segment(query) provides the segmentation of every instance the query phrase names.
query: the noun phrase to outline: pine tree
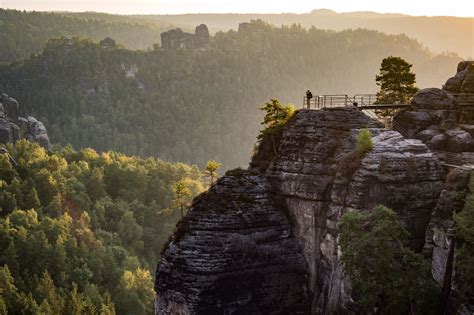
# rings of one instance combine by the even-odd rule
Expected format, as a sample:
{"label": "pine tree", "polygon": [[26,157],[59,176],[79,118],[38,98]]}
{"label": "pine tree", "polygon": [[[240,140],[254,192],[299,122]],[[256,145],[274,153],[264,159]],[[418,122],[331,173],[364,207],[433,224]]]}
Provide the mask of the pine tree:
{"label": "pine tree", "polygon": [[26,196],[24,199],[24,205],[25,209],[38,209],[41,205],[36,189],[33,186],[30,191]]}
{"label": "pine tree", "polygon": [[43,302],[46,301],[48,306],[51,310],[53,314],[58,314],[62,313],[64,305],[62,298],[57,294],[55,285],[51,277],[47,271],[45,271],[36,288],[37,299],[43,306]]}
{"label": "pine tree", "polygon": [[376,76],[376,82],[379,87],[380,85],[380,90],[377,94],[377,103],[382,104],[406,104],[412,95],[418,91],[418,89],[415,85],[416,81],[416,75],[410,71],[412,66],[402,58],[390,56],[384,59],[383,59],[380,70],[380,74]]}

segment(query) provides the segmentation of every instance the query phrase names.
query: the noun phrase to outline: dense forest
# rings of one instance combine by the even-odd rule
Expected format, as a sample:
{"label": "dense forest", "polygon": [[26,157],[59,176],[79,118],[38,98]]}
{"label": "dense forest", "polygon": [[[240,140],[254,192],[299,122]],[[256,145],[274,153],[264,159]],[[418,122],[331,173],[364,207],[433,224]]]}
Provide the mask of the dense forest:
{"label": "dense forest", "polygon": [[112,37],[119,43],[131,49],[145,49],[160,41],[160,32],[170,28],[170,24],[157,21],[146,21],[131,17],[93,14],[69,15],[65,13],[58,13],[26,12],[0,9],[0,63],[13,61],[20,58],[27,58],[33,53],[37,53],[42,50],[49,39],[61,36],[76,36],[100,40],[106,37]]}
{"label": "dense forest", "polygon": [[112,37],[120,44],[129,49],[147,49],[160,42],[160,33],[173,25],[189,32],[202,23],[206,23],[212,33],[238,29],[239,23],[259,19],[277,26],[297,24],[307,28],[313,27],[338,31],[361,28],[379,31],[389,34],[405,34],[419,41],[435,53],[452,52],[465,58],[474,57],[472,42],[472,34],[473,18],[446,17],[417,17],[398,14],[381,14],[369,12],[338,13],[328,10],[318,10],[305,14],[195,14],[173,15],[117,15],[89,12],[78,13],[66,12],[30,12],[0,9],[0,63],[13,61],[19,58],[28,58],[30,54],[40,52],[49,38],[64,36],[71,37],[77,36],[94,39],[98,41],[106,37]]}
{"label": "dense forest", "polygon": [[351,94],[376,92],[375,77],[382,59],[389,55],[401,56],[414,65],[419,87],[441,86],[452,73],[461,58],[451,55],[433,55],[416,41],[402,35],[387,35],[374,31],[362,30],[338,32],[303,28],[296,25],[277,28],[260,21],[254,21],[246,29],[239,31],[219,32],[211,38],[209,49],[197,50],[193,49],[133,51],[118,47],[104,46],[91,40],[62,38],[50,40],[42,53],[28,59],[0,67],[0,90],[18,99],[23,109],[46,123],[52,143],[71,144],[76,148],[91,147],[99,151],[112,150],[143,157],[154,156],[171,161],[177,161],[204,166],[205,161],[213,159],[223,163],[226,168],[244,166],[248,161],[262,119],[257,107],[271,98],[277,98],[283,103],[292,102],[300,106],[304,91],[309,88],[316,94]]}
{"label": "dense forest", "polygon": [[280,14],[196,14],[135,16],[135,17],[162,23],[166,22],[191,28],[200,23],[206,23],[212,32],[225,31],[232,29],[236,30],[241,22],[259,19],[277,26],[284,25],[298,24],[308,28],[313,26],[319,28],[339,31],[349,29],[357,29],[361,28],[380,31],[389,34],[405,34],[416,39],[433,51],[439,53],[448,51],[456,53],[465,58],[474,57],[474,49],[472,42],[474,18],[467,18],[444,16],[412,16],[400,14],[383,14],[372,12],[357,12],[337,13],[331,10],[323,9],[301,14],[284,13]]}
{"label": "dense forest", "polygon": [[[181,215],[176,200],[186,203],[204,188],[199,169],[182,164],[172,164],[151,158],[145,160],[112,152],[98,154],[92,149],[76,151],[69,147],[57,147],[54,151],[47,152],[37,144],[22,140],[7,147],[11,157],[0,153],[0,314],[140,314],[152,314],[154,300],[153,281],[154,270],[160,251]],[[184,187],[188,194],[177,194],[176,186]]]}

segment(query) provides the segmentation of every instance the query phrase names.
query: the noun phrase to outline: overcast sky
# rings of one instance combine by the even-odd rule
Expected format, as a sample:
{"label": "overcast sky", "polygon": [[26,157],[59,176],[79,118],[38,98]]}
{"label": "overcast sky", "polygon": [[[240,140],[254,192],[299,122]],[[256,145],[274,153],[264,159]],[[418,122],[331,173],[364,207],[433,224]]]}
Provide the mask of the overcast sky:
{"label": "overcast sky", "polygon": [[113,13],[130,14],[140,13],[145,14],[207,13],[211,12],[218,13],[279,13],[283,12],[304,13],[319,8],[328,8],[339,12],[360,11],[374,11],[384,13],[402,13],[414,15],[444,15],[474,17],[474,0],[271,0],[267,1],[257,0],[0,0],[0,7],[27,10],[56,11],[97,11]]}

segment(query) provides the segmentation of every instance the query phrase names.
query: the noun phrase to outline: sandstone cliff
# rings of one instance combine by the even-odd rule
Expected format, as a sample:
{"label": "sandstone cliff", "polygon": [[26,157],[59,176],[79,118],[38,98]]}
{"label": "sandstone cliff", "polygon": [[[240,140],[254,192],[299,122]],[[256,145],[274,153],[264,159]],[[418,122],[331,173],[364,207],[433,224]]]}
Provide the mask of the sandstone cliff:
{"label": "sandstone cliff", "polygon": [[161,34],[161,44],[163,49],[167,50],[186,49],[190,50],[195,49],[204,50],[208,48],[210,40],[210,36],[208,28],[205,24],[201,24],[195,28],[195,34],[192,34],[184,32],[179,28],[174,29],[168,31]]}
{"label": "sandstone cliff", "polygon": [[5,144],[14,142],[21,139],[26,139],[30,141],[37,142],[45,148],[49,149],[51,145],[49,139],[46,128],[43,123],[30,116],[26,117],[20,117],[20,110],[18,102],[14,99],[3,93],[0,98],[0,144]]}
{"label": "sandstone cliff", "polygon": [[250,314],[268,313],[283,314],[308,314],[309,308],[306,286],[306,267],[303,257],[298,249],[298,243],[292,234],[290,223],[278,197],[270,190],[264,176],[242,171],[223,177],[207,192],[194,201],[186,217],[179,223],[177,230],[163,255],[157,270],[156,289],[159,293],[155,310],[159,314],[229,314],[233,313]]}
{"label": "sandstone cliff", "polygon": [[463,106],[466,105],[474,105],[474,62],[470,61],[466,61],[459,64],[457,74],[446,82],[442,90],[435,88],[423,89],[414,96],[411,103],[411,108],[398,114],[394,119],[394,123],[403,130],[406,137],[418,139],[422,141],[434,150],[460,153],[461,152],[474,152],[474,107]]}
{"label": "sandstone cliff", "polygon": [[[410,234],[410,247],[418,252],[422,252],[431,263],[433,276],[446,296],[455,297],[447,303],[450,313],[468,314],[473,306],[463,297],[456,297],[458,285],[464,281],[455,268],[455,243],[452,239],[454,225],[453,214],[462,207],[467,194],[470,172],[467,168],[454,170],[442,160],[443,154],[458,157],[474,152],[474,116],[464,109],[474,91],[474,62],[464,62],[459,65],[457,74],[447,82],[443,89],[424,89],[414,96],[410,108],[394,116],[394,127],[401,132],[385,129],[381,123],[352,108],[336,108],[317,110],[300,109],[285,127],[282,134],[270,140],[266,138],[260,143],[247,171],[230,172],[221,178],[208,192],[196,198],[186,217],[180,222],[169,246],[165,248],[157,268],[156,289],[157,295],[156,314],[195,314],[226,313],[279,314],[290,313],[313,314],[357,314],[358,310],[352,294],[350,281],[344,275],[340,260],[337,225],[342,215],[352,211],[366,212],[381,204],[395,211],[399,219]],[[362,128],[370,129],[374,146],[361,160],[353,158],[358,135]]]}
{"label": "sandstone cliff", "polygon": [[[345,279],[339,260],[336,223],[346,211],[370,211],[376,204],[383,204],[395,210],[410,233],[413,247],[419,251],[423,247],[426,228],[444,183],[444,172],[431,152],[421,141],[405,139],[396,132],[384,129],[379,122],[354,109],[339,108],[316,111],[301,109],[285,127],[276,156],[257,154],[251,164],[251,169],[238,178],[233,175],[224,176],[209,192],[197,198],[175,233],[172,243],[165,250],[157,270],[157,313],[207,313],[211,310],[220,313],[287,313],[290,308],[292,313],[352,313],[353,307],[349,282]],[[367,127],[374,133],[374,148],[359,164],[348,168],[349,158],[355,147],[359,130]]]}

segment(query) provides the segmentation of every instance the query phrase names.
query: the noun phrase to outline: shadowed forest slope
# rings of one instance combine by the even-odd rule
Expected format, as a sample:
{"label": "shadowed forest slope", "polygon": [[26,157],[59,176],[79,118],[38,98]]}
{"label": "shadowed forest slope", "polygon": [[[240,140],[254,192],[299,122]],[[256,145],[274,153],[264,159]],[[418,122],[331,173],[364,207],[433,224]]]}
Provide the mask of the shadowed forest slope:
{"label": "shadowed forest slope", "polygon": [[133,51],[117,47],[104,47],[94,41],[62,38],[49,41],[42,54],[0,68],[0,90],[18,99],[24,109],[45,123],[49,131],[52,143],[71,143],[75,148],[92,147],[98,151],[111,150],[142,156],[157,156],[166,160],[202,164],[209,159],[221,160],[227,168],[246,164],[260,126],[261,116],[257,107],[271,97],[301,105],[304,90],[308,88],[319,94],[344,93],[350,94],[376,92],[375,77],[382,59],[389,55],[401,56],[413,64],[420,87],[441,86],[461,58],[454,56],[432,54],[417,42],[403,35],[387,35],[375,31],[361,30],[337,32],[303,28],[299,26],[277,28],[256,20],[250,26],[239,31],[219,32],[212,37],[208,48],[203,50],[173,50]]}

